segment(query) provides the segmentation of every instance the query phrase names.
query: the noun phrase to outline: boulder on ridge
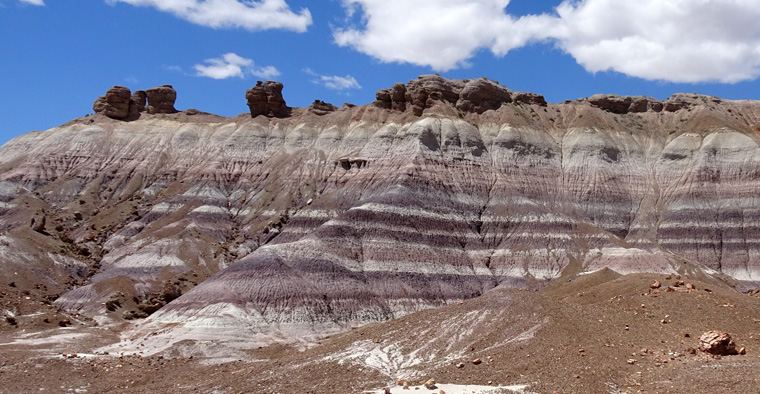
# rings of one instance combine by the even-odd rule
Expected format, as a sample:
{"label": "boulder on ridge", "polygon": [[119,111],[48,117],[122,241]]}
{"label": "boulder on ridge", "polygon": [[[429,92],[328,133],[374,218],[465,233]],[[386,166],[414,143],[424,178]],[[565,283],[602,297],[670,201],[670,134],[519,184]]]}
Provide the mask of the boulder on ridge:
{"label": "boulder on ridge", "polygon": [[257,80],[257,84],[252,88],[246,91],[246,98],[252,117],[256,117],[260,115],[264,115],[268,117],[287,117],[290,113],[290,109],[287,105],[282,95],[283,84],[281,82],[271,81],[262,82]]}
{"label": "boulder on ridge", "polygon": [[147,109],[148,113],[155,114],[169,114],[178,112],[174,107],[174,102],[175,104],[177,94],[175,89],[170,85],[162,85],[162,86],[150,88],[146,91],[146,95],[148,104]]}

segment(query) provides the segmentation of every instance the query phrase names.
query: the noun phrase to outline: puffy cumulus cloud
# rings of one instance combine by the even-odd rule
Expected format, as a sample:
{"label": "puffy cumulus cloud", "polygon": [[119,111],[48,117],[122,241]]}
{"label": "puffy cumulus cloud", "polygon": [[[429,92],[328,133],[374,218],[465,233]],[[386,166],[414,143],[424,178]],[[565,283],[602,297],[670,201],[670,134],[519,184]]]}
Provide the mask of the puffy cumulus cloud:
{"label": "puffy cumulus cloud", "polygon": [[252,59],[245,58],[233,53],[227,53],[218,58],[206,59],[203,64],[196,64],[194,67],[196,71],[196,75],[216,79],[225,79],[235,77],[242,78],[249,75],[264,79],[270,79],[281,74],[274,66],[256,67]]}
{"label": "puffy cumulus cloud", "polygon": [[717,81],[730,83],[757,78],[760,74],[760,25],[757,21],[760,17],[760,8],[755,0],[641,0],[634,2],[623,2],[616,0],[587,0],[579,2],[564,2],[557,9],[562,28],[555,37],[560,47],[575,58],[583,67],[592,72],[612,70],[644,79],[683,82]]}
{"label": "puffy cumulus cloud", "polygon": [[250,30],[283,29],[304,32],[312,22],[311,14],[308,9],[302,9],[297,13],[293,12],[284,0],[262,0],[258,1],[240,0],[106,0],[110,3],[122,2],[136,6],[149,6],[199,25],[215,28],[242,28]]}
{"label": "puffy cumulus cloud", "polygon": [[730,83],[757,78],[760,74],[760,24],[756,23],[760,15],[760,9],[754,0],[642,0],[635,2],[624,2],[617,0],[565,0],[553,14],[532,15],[516,18],[508,13],[509,0],[474,0],[466,2],[455,0],[342,0],[349,18],[361,17],[356,24],[334,30],[333,35],[337,45],[347,46],[386,62],[408,63],[427,66],[443,71],[467,65],[477,50],[486,49],[498,56],[537,40],[548,40],[575,58],[589,72],[614,71],[645,79],[684,82],[718,81]]}
{"label": "puffy cumulus cloud", "polygon": [[515,19],[504,12],[510,0],[473,0],[465,2],[458,0],[342,0],[349,16],[362,15],[360,26],[353,26],[334,30],[333,35],[337,45],[348,46],[386,62],[410,63],[430,66],[437,70],[447,70],[468,65],[467,62],[479,48],[488,48],[498,55],[502,55],[511,49],[524,45],[529,40],[541,36],[540,30],[552,19],[547,16],[532,16]]}
{"label": "puffy cumulus cloud", "polygon": [[354,77],[350,75],[342,76],[335,76],[321,75],[308,68],[303,71],[315,78],[311,80],[314,83],[324,86],[329,89],[336,90],[361,89],[361,86]]}
{"label": "puffy cumulus cloud", "polygon": [[45,6],[45,4],[43,0],[20,0],[20,2],[37,6]]}

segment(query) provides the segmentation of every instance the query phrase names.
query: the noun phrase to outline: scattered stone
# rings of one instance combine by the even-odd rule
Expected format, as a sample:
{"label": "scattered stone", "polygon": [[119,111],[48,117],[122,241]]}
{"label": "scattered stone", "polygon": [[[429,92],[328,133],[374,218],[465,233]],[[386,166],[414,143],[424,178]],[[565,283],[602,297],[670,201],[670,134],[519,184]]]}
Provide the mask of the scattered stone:
{"label": "scattered stone", "polygon": [[632,365],[636,363],[637,361],[634,359],[628,359],[627,362],[628,364]]}
{"label": "scattered stone", "polygon": [[738,350],[738,354],[741,355],[746,355],[746,349],[743,347],[742,347]]}
{"label": "scattered stone", "polygon": [[657,280],[655,280],[650,286],[650,288],[655,289],[659,289],[661,286],[661,282]]}
{"label": "scattered stone", "polygon": [[71,319],[63,319],[59,321],[58,324],[61,327],[67,327],[72,325],[72,322],[69,320]]}
{"label": "scattered stone", "polygon": [[428,380],[422,385],[426,388],[430,390],[436,389],[435,380],[431,378],[431,379]]}
{"label": "scattered stone", "polygon": [[477,359],[471,360],[472,364],[477,365],[481,364],[482,362],[483,361],[479,358],[475,358]]}
{"label": "scattered stone", "polygon": [[466,365],[465,364],[460,362],[461,363],[456,364],[456,367],[461,369],[462,368]]}
{"label": "scattered stone", "polygon": [[691,283],[686,283],[685,286],[687,290],[694,290],[697,288]]}
{"label": "scattered stone", "polygon": [[391,394],[391,389],[389,387],[385,387],[384,389],[383,387],[383,393],[386,394]]}
{"label": "scattered stone", "polygon": [[715,331],[709,331],[703,334],[700,338],[699,350],[706,353],[717,355],[734,355],[738,353],[735,348],[735,344],[730,335],[726,332],[714,330]]}
{"label": "scattered stone", "polygon": [[6,320],[10,325],[15,326],[18,324],[17,320],[15,317],[11,316],[6,316]]}

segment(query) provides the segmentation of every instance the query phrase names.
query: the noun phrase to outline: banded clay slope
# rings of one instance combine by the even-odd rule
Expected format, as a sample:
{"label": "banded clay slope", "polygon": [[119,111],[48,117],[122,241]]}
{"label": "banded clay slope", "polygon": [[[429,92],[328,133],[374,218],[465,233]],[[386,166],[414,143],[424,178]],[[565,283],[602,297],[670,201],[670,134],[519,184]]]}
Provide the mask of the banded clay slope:
{"label": "banded clay slope", "polygon": [[[138,120],[118,121],[99,113],[47,131],[19,136],[0,149],[0,224],[5,231],[0,245],[15,254],[3,254],[3,276],[21,266],[29,284],[72,289],[56,300],[56,305],[106,322],[151,315],[138,333],[157,332],[155,348],[183,338],[241,341],[236,346],[254,346],[276,339],[305,338],[475,297],[497,286],[535,288],[563,275],[609,267],[618,272],[703,272],[722,275],[749,286],[760,280],[760,202],[758,196],[760,103],[681,94],[662,102],[642,97],[599,96],[560,104],[546,104],[540,96],[509,91],[488,80],[447,80],[433,75],[378,92],[378,101],[369,105],[335,107],[318,101],[310,108],[285,108],[277,98],[278,117],[240,115],[232,119],[191,111],[168,114],[137,113]],[[275,84],[254,87],[267,94],[250,94],[249,107],[264,114]],[[33,272],[47,272],[41,280]]]}

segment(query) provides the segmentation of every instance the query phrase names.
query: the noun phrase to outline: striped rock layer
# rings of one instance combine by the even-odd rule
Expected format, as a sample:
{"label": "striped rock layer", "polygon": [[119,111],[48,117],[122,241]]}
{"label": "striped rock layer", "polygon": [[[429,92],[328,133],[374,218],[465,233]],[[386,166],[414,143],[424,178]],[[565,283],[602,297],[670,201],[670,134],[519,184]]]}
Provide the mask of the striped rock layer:
{"label": "striped rock layer", "polygon": [[[372,106],[346,106],[321,117],[300,108],[284,119],[178,114],[145,116],[134,122],[114,121],[98,115],[13,139],[0,149],[0,254],[4,266],[47,272],[47,284],[63,286],[61,277],[77,279],[55,303],[104,320],[119,319],[129,304],[148,299],[168,283],[191,289],[153,314],[144,326],[199,338],[303,337],[386,319],[476,296],[498,286],[533,287],[567,274],[609,268],[619,272],[682,272],[693,269],[722,274],[748,284],[760,281],[760,103],[693,96],[690,103],[676,110],[612,113],[583,100],[545,106],[515,101],[481,113],[464,113],[445,103],[435,103],[421,115]],[[47,217],[43,232],[29,230],[29,217]],[[117,299],[124,310],[106,311],[104,302]]]}

